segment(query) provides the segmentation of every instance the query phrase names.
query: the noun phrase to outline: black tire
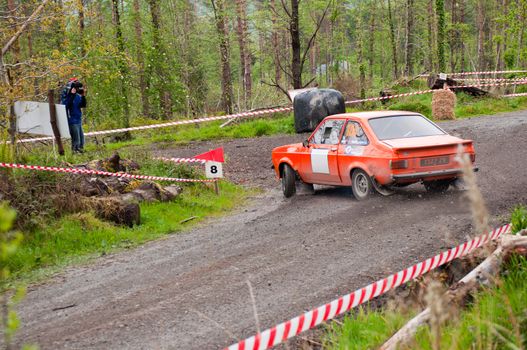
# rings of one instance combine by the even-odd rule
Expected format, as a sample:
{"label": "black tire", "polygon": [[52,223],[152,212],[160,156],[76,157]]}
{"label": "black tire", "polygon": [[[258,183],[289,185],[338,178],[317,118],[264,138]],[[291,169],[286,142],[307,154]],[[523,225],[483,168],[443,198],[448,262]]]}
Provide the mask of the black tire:
{"label": "black tire", "polygon": [[434,181],[430,181],[424,182],[424,185],[427,191],[433,193],[443,193],[447,191],[449,187],[452,182],[452,180],[436,180]]}
{"label": "black tire", "polygon": [[287,164],[285,164],[283,169],[281,181],[282,186],[282,190],[285,197],[288,198],[292,196],[296,193],[296,175],[294,170]]}
{"label": "black tire", "polygon": [[372,185],[371,180],[367,173],[360,169],[355,169],[352,174],[352,191],[355,198],[359,201],[366,199],[372,191]]}

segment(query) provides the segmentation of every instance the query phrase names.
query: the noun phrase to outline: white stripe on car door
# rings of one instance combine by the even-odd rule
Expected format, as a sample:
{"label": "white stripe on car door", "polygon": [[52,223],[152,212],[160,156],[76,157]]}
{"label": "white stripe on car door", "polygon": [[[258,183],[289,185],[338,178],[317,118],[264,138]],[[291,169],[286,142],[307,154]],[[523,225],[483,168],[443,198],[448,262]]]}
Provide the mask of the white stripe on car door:
{"label": "white stripe on car door", "polygon": [[312,172],[315,173],[326,174],[330,174],[329,168],[328,157],[329,150],[327,149],[312,149],[311,152],[311,160]]}

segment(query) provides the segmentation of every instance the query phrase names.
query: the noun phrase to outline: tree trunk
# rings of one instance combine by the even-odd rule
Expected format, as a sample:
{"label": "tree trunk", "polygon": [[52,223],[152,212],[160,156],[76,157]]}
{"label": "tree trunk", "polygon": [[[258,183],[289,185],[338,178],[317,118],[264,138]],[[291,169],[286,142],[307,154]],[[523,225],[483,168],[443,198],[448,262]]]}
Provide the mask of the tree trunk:
{"label": "tree trunk", "polygon": [[407,77],[413,75],[413,49],[414,45],[413,40],[414,13],[414,0],[406,0],[406,12],[407,16],[406,27],[405,50],[405,74]]}
{"label": "tree trunk", "polygon": [[139,86],[141,98],[142,106],[142,114],[147,117],[151,117],[150,112],[150,108],[148,96],[147,91],[147,80],[145,74],[145,68],[143,48],[142,27],[141,19],[140,2],[139,0],[134,0],[133,4],[134,12],[134,25],[136,41],[136,45],[137,55],[136,55],[139,71]]}
{"label": "tree trunk", "polygon": [[292,59],[291,63],[293,84],[294,89],[299,89],[303,88],[302,81],[301,58],[301,47],[299,27],[299,0],[291,0],[291,13],[289,26],[289,30],[291,38],[291,47]]}
{"label": "tree trunk", "polygon": [[[466,62],[465,55],[465,47],[464,40],[462,40],[463,33],[461,30],[459,38],[460,64],[460,71],[463,72],[465,71]],[[465,0],[459,0],[460,8],[459,24],[465,24]]]}
{"label": "tree trunk", "polygon": [[[164,61],[166,59],[164,47],[161,42],[161,37],[160,33],[161,29],[160,20],[160,9],[158,0],[149,0],[149,3],[151,15],[153,45],[155,52],[155,58],[153,64],[160,83],[164,86],[169,86],[167,79],[169,79],[169,75],[165,71],[163,67]],[[158,93],[160,105],[162,110],[163,118],[168,120],[172,115],[172,96],[169,88],[160,87]]]}
{"label": "tree trunk", "polygon": [[269,0],[269,4],[271,11],[272,34],[271,41],[273,49],[273,57],[275,70],[274,77],[276,83],[279,84],[281,79],[281,72],[279,64],[280,57],[279,34],[279,30],[277,24],[277,18],[276,11],[275,0]]}
{"label": "tree trunk", "polygon": [[359,68],[360,90],[360,98],[363,99],[365,98],[365,69],[363,49],[363,37],[362,22],[360,16],[357,21],[358,38],[357,39],[358,61]]}
{"label": "tree trunk", "polygon": [[79,24],[79,36],[81,53],[81,57],[85,57],[86,55],[85,38],[85,25],[84,4],[84,0],[77,0],[78,19],[79,21],[78,26]]}
{"label": "tree trunk", "polygon": [[[17,6],[14,0],[7,0],[7,6],[9,13],[12,18],[10,18],[8,22],[12,26],[14,31],[16,32],[18,30],[18,26],[16,24],[16,20],[13,18],[17,17]],[[15,63],[19,63],[20,61],[20,47],[18,39],[13,43],[12,47],[13,55],[15,59]]]}
{"label": "tree trunk", "polygon": [[129,89],[128,83],[129,79],[129,72],[124,57],[125,51],[124,40],[122,32],[120,17],[119,0],[112,0],[113,9],[113,13],[115,21],[115,35],[119,52],[118,53],[118,60],[117,64],[122,78],[119,91],[120,91],[120,96],[122,100],[122,105],[124,114],[123,117],[123,122],[122,124],[124,128],[128,128],[130,126],[129,117],[128,93]]}
{"label": "tree trunk", "polygon": [[397,53],[397,49],[395,37],[395,26],[393,18],[392,9],[390,0],[388,0],[388,14],[389,18],[390,36],[392,51],[392,60],[394,76],[394,79],[398,79],[398,70]]}
{"label": "tree trunk", "polygon": [[445,53],[445,17],[444,0],[436,0],[436,11],[438,20],[437,21],[437,52],[438,68],[440,72],[445,72],[446,68]]}
{"label": "tree trunk", "polygon": [[449,37],[450,45],[450,71],[455,73],[456,69],[456,50],[459,44],[459,32],[457,16],[457,10],[458,4],[456,0],[451,0],[451,33]]}
{"label": "tree trunk", "polygon": [[222,105],[226,114],[233,114],[233,98],[232,77],[230,63],[230,59],[228,35],[228,30],[225,18],[225,7],[224,0],[211,0],[214,12],[219,41],[221,66],[222,70]]}
{"label": "tree trunk", "polygon": [[484,9],[484,5],[482,1],[477,1],[477,23],[478,35],[477,46],[478,64],[478,68],[481,72],[485,70],[485,53],[484,40],[485,36],[484,29],[485,24]]}
{"label": "tree trunk", "polygon": [[428,0],[428,13],[427,20],[428,30],[427,34],[428,47],[429,49],[427,53],[427,68],[430,73],[435,70],[434,63],[434,41],[435,43],[434,36],[434,27],[435,29],[434,23],[435,17],[433,3],[434,0]]}
{"label": "tree trunk", "polygon": [[247,109],[250,103],[252,92],[251,62],[250,48],[249,48],[247,23],[246,8],[247,7],[246,0],[236,0],[237,20],[237,30],[240,52],[240,60],[244,90],[244,109]]}
{"label": "tree trunk", "polygon": [[369,50],[369,79],[371,83],[373,81],[373,77],[375,61],[375,45],[374,47],[375,40],[376,24],[375,20],[377,15],[376,11],[377,7],[376,6],[376,1],[372,2],[372,6],[370,14],[370,27]]}

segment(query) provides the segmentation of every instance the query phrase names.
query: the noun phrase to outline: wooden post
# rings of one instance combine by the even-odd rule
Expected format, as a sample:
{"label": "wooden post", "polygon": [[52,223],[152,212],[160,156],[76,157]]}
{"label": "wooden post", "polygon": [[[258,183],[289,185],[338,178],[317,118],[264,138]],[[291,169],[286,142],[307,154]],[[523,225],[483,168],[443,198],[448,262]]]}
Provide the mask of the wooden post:
{"label": "wooden post", "polygon": [[219,195],[219,185],[218,183],[219,179],[216,179],[214,182],[215,193],[218,195]]}
{"label": "wooden post", "polygon": [[58,127],[56,115],[56,108],[54,100],[54,90],[52,89],[48,91],[48,99],[50,115],[50,121],[55,138],[58,148],[60,156],[65,154],[59,129]]}

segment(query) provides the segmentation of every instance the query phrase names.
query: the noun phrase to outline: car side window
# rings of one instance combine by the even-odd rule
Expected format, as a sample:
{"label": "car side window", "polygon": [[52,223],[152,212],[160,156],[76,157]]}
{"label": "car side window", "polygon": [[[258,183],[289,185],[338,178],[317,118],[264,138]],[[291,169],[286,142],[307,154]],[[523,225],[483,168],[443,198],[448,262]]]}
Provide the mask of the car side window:
{"label": "car side window", "polygon": [[350,145],[357,145],[361,146],[368,145],[369,141],[363,129],[359,123],[353,121],[349,121],[346,126],[342,140],[341,144]]}
{"label": "car side window", "polygon": [[313,137],[311,141],[314,144],[324,144],[335,145],[339,143],[340,132],[344,123],[344,120],[328,120],[319,126]]}

